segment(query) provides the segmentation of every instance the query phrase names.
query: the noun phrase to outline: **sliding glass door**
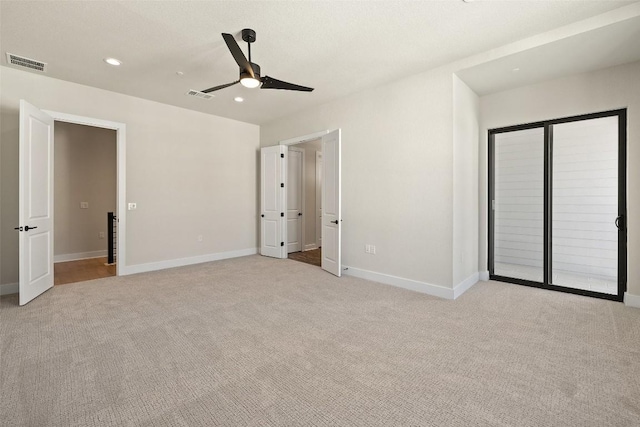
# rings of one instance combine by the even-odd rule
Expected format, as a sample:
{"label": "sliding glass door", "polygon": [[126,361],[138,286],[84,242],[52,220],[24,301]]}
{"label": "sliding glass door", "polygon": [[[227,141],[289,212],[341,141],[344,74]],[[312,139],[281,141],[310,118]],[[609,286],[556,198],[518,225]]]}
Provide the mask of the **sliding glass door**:
{"label": "sliding glass door", "polygon": [[492,279],[617,300],[622,300],[626,285],[626,169],[626,110],[613,111],[490,130],[489,135],[489,212],[489,269]]}
{"label": "sliding glass door", "polygon": [[543,283],[544,272],[544,129],[540,127],[529,129],[518,130],[496,134],[494,140],[494,195],[493,202],[494,224],[494,275],[509,277]]}

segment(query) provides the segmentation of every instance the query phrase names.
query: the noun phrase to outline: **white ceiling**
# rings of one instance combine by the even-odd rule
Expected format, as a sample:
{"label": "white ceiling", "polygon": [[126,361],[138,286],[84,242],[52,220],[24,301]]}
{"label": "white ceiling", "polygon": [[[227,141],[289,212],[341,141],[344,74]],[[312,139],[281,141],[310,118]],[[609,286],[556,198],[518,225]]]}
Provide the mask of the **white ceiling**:
{"label": "white ceiling", "polygon": [[[432,1],[274,1],[148,2],[144,1],[106,2],[60,2],[0,1],[0,47],[4,66],[7,52],[47,62],[49,76],[247,122],[259,124],[371,87],[378,85],[618,8],[634,2],[626,1],[479,1],[467,3],[460,0]],[[262,67],[262,74],[298,84],[315,87],[313,93],[249,89],[239,85],[216,92],[214,99],[207,101],[184,95],[190,89],[202,89],[237,80],[238,69],[220,35],[223,31],[236,35],[242,49],[246,47],[238,35],[244,27],[256,30],[258,39],[252,46],[252,59]],[[102,61],[109,56],[123,60],[123,66],[114,69]],[[240,104],[233,101],[236,96],[244,96],[245,102]]]}
{"label": "white ceiling", "polygon": [[457,72],[458,76],[463,80],[480,96],[556,78],[595,70],[640,60],[640,15],[636,17],[605,26],[510,55]]}

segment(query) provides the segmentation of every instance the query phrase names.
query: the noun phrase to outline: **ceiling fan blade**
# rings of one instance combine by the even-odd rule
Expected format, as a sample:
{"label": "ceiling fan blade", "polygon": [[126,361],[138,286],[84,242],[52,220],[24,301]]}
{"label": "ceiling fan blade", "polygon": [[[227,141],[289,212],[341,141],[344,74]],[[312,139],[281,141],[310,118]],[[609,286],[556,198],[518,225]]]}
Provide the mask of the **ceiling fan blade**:
{"label": "ceiling fan blade", "polygon": [[222,36],[228,47],[231,53],[241,70],[242,70],[248,73],[254,78],[255,78],[254,72],[249,62],[246,58],[236,41],[233,35],[226,33],[222,33]]}
{"label": "ceiling fan blade", "polygon": [[261,89],[277,89],[286,90],[301,91],[310,92],[314,90],[314,88],[307,87],[294,84],[275,79],[268,76],[264,76],[261,80],[263,84],[262,83]]}
{"label": "ceiling fan blade", "polygon": [[204,93],[208,93],[222,89],[232,86],[238,83],[239,83],[239,79],[238,81],[213,87],[210,88],[202,91]]}

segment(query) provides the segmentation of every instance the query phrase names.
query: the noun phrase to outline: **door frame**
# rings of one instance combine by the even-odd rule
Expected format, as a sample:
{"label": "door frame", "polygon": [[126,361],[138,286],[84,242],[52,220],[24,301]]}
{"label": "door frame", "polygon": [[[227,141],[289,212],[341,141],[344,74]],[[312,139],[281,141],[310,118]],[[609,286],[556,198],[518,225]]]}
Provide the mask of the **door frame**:
{"label": "door frame", "polygon": [[[118,237],[116,241],[116,251],[117,255],[116,270],[116,276],[128,274],[126,272],[126,124],[112,121],[82,116],[47,110],[41,110],[56,121],[114,130],[116,131],[117,173],[117,188],[116,193],[117,207],[116,207],[118,227]],[[55,136],[54,138],[54,147],[55,145]]]}
{"label": "door frame", "polygon": [[322,236],[321,231],[322,233],[322,196],[321,189],[322,191],[321,173],[323,162],[322,163],[323,155],[322,150],[315,152],[315,162],[316,171],[315,169],[316,189],[316,209],[314,213],[315,216],[316,248],[317,249],[321,248],[322,244],[321,240]]}
{"label": "door frame", "polygon": [[[490,280],[499,281],[569,293],[622,302],[627,288],[628,239],[627,190],[627,108],[612,110],[560,118],[492,129],[488,130],[488,266]],[[552,203],[553,161],[553,125],[571,122],[618,116],[618,217],[623,217],[623,226],[618,229],[618,252],[617,269],[618,291],[616,295],[555,285],[552,284],[551,272],[552,248]],[[543,282],[539,282],[502,276],[494,275],[494,230],[495,222],[493,204],[495,197],[495,134],[524,130],[543,127],[544,131],[544,195],[543,199],[544,221],[543,246],[544,250]]]}
{"label": "door frame", "polygon": [[[331,130],[326,130],[309,134],[280,141],[279,145],[285,146],[289,146],[313,141],[321,138],[331,132]],[[283,235],[282,237],[284,242],[288,242],[287,230],[285,225],[282,230]],[[286,210],[287,204],[287,191],[284,191],[282,204]],[[285,169],[285,186],[289,185],[288,184],[287,180],[288,178],[286,168]],[[301,248],[304,250],[304,240]],[[288,163],[288,156],[285,157],[285,159]],[[288,258],[288,253],[287,253],[285,258]],[[288,154],[288,148],[286,153]]]}
{"label": "door frame", "polygon": [[[306,151],[305,149],[293,146],[287,146],[287,166],[284,172],[286,189],[288,189],[289,178],[288,173],[288,164],[289,160],[288,153],[290,151],[297,151],[301,153],[301,173],[299,186],[301,186],[301,210],[302,214],[299,218],[300,222],[300,241],[301,252],[305,251],[305,215],[306,217],[305,209],[306,205],[305,190],[305,175]],[[285,195],[285,206],[288,210],[286,193]],[[288,241],[285,239],[285,245],[288,245]],[[287,257],[289,252],[287,247]],[[286,230],[285,235],[286,237]]]}

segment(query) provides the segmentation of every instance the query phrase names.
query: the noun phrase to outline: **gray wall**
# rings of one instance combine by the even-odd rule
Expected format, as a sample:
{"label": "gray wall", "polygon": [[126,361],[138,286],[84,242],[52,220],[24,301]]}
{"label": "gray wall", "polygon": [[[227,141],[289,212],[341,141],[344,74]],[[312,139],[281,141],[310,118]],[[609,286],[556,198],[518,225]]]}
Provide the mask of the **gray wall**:
{"label": "gray wall", "polygon": [[[260,132],[258,126],[43,76],[0,66],[1,189],[0,214],[1,241],[0,283],[6,284],[18,282],[18,239],[12,228],[18,223],[18,125],[19,99],[24,99],[42,109],[112,121],[126,123],[126,200],[137,203],[137,210],[126,212],[126,266],[141,268],[150,263],[159,269],[171,260],[205,260],[215,256],[256,251],[257,221],[257,165]],[[207,102],[195,98],[192,102]]]}
{"label": "gray wall", "polygon": [[478,271],[478,183],[477,179],[478,167],[479,98],[468,86],[455,75],[453,75],[453,230],[453,248],[452,252],[453,278],[454,286],[467,280],[475,282]]}
{"label": "gray wall", "polygon": [[[261,126],[261,142],[263,146],[276,145],[278,141],[326,130],[342,128],[343,263],[348,267],[420,282],[452,289],[453,167],[452,127],[453,107],[452,69],[442,68],[358,93]],[[364,253],[365,244],[376,245],[376,255]],[[477,211],[472,211],[473,221],[477,223]],[[477,182],[471,190],[477,194]]]}
{"label": "gray wall", "polygon": [[[80,254],[76,257],[90,256],[89,252],[107,251],[107,212],[116,212],[117,165],[116,152],[116,132],[112,130],[60,122],[55,122],[54,143],[54,254],[60,260],[62,255]],[[80,209],[80,202],[88,202],[89,209]],[[100,232],[105,233],[103,238],[98,237]],[[68,255],[65,260],[75,258]]]}

